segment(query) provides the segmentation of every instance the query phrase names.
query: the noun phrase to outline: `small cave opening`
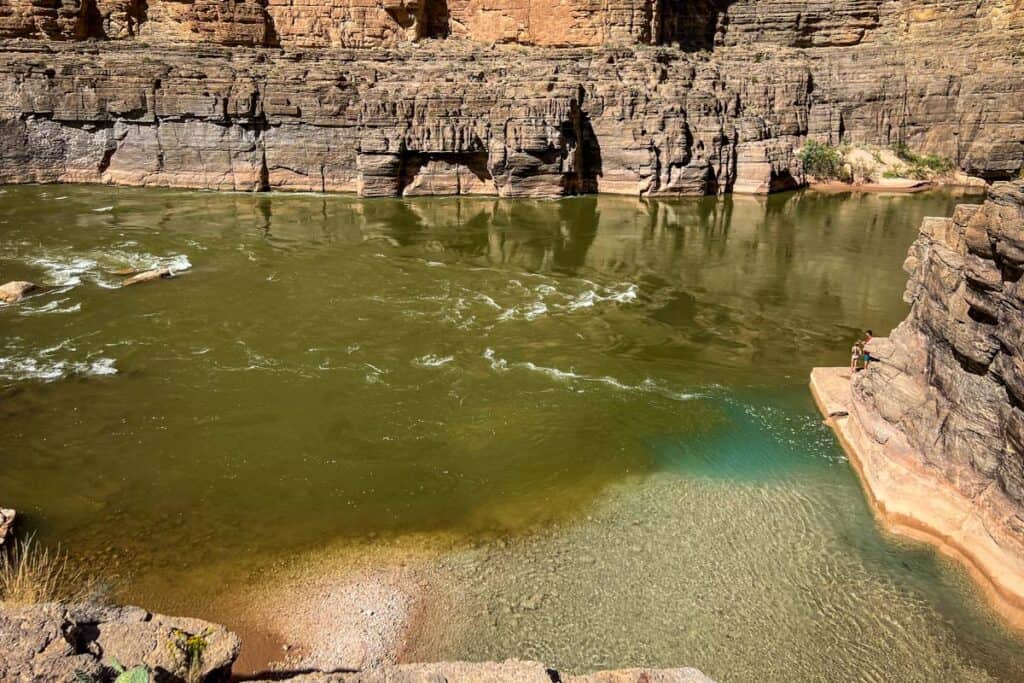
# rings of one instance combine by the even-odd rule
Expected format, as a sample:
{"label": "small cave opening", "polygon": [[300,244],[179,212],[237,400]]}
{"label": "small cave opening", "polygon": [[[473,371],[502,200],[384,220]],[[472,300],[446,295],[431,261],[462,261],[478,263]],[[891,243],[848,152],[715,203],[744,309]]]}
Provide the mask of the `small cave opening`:
{"label": "small cave opening", "polygon": [[103,39],[107,37],[104,27],[104,20],[95,0],[86,0],[80,4],[77,21],[75,27],[75,40],[83,40],[92,38],[99,39]]}
{"label": "small cave opening", "polygon": [[659,45],[675,45],[687,52],[706,51],[713,50],[727,24],[727,8],[734,0],[660,0],[660,15],[653,42]]}
{"label": "small cave opening", "polygon": [[450,33],[450,16],[447,0],[422,0],[418,30],[418,39],[443,39],[448,37]]}
{"label": "small cave opening", "polygon": [[410,29],[416,26],[417,16],[408,10],[410,9],[404,5],[400,5],[396,7],[387,7],[386,11],[391,18],[403,29]]}
{"label": "small cave opening", "polygon": [[768,191],[771,193],[782,192],[798,189],[800,185],[787,169],[779,171],[773,171],[769,183]]}
{"label": "small cave opening", "polygon": [[148,20],[148,4],[147,0],[129,0],[127,8],[127,27],[129,35],[133,36],[138,36],[142,25]]}

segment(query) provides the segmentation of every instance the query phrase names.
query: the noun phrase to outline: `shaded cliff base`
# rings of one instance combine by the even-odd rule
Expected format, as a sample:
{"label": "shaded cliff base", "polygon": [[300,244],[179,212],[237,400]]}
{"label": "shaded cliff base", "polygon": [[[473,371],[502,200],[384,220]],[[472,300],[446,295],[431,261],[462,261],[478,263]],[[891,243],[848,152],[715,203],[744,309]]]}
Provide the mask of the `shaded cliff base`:
{"label": "shaded cliff base", "polygon": [[991,487],[981,500],[969,500],[935,470],[926,466],[923,457],[908,445],[905,436],[897,432],[888,434],[884,443],[871,436],[866,411],[872,410],[853,397],[850,368],[816,368],[811,372],[810,388],[818,406],[841,443],[858,475],[873,510],[884,527],[895,533],[933,545],[944,554],[961,562],[983,591],[988,601],[1013,628],[1024,629],[1024,556],[1019,539],[1015,538],[1006,521],[1018,514],[1015,505],[996,487]]}

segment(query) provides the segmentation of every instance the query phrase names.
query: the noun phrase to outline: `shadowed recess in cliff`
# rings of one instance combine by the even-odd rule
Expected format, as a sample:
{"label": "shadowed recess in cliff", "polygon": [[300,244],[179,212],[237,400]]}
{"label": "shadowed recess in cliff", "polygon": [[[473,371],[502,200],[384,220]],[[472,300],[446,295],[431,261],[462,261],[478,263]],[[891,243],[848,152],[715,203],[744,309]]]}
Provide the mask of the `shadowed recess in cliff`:
{"label": "shadowed recess in cliff", "polygon": [[655,42],[661,45],[674,45],[686,51],[696,51],[713,50],[716,44],[720,42],[726,27],[725,22],[729,5],[733,4],[733,0],[660,0],[660,21]]}
{"label": "shadowed recess in cliff", "polygon": [[464,153],[428,152],[409,152],[402,155],[401,160],[399,195],[404,196],[431,195],[485,195],[494,193],[494,181],[487,164],[488,160],[486,152],[477,151]]}

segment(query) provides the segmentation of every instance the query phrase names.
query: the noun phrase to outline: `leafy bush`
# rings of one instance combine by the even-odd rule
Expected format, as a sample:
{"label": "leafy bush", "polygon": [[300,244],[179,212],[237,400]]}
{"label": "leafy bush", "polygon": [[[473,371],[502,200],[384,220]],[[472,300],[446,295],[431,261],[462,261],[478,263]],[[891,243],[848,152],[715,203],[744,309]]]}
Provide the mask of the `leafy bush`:
{"label": "leafy bush", "polygon": [[901,159],[911,165],[906,171],[906,175],[918,179],[927,179],[936,174],[948,173],[955,167],[951,160],[937,155],[918,155],[911,151],[903,141],[892,144],[892,151]]}
{"label": "leafy bush", "polygon": [[[141,665],[128,669],[115,658],[113,658],[109,666],[117,676],[113,683],[151,683],[152,679],[152,671],[146,665]],[[99,683],[99,681],[93,677],[80,671],[75,672],[76,683]]]}
{"label": "leafy bush", "polygon": [[117,659],[113,659],[112,663],[112,667],[118,675],[114,683],[150,683],[151,679],[151,671],[147,666],[143,665],[138,666],[128,669],[121,664]]}
{"label": "leafy bush", "polygon": [[892,151],[901,159],[908,162],[913,162],[916,157],[905,142],[899,141],[892,144],[891,147]]}
{"label": "leafy bush", "polygon": [[799,157],[803,165],[805,172],[818,178],[827,179],[837,178],[842,179],[845,175],[843,156],[833,147],[816,142],[812,140],[808,140],[800,152]]}
{"label": "leafy bush", "polygon": [[82,568],[72,565],[65,551],[59,548],[53,551],[39,545],[32,536],[10,544],[6,552],[0,552],[0,601],[24,604],[51,602],[79,602],[95,598],[97,591],[96,583]]}

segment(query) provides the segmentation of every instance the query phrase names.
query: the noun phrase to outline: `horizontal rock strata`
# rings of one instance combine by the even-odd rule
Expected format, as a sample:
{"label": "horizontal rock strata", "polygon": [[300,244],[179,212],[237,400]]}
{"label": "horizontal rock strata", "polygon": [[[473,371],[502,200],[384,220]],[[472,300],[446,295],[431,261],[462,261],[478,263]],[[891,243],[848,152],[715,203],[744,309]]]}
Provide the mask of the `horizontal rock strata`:
{"label": "horizontal rock strata", "polygon": [[836,416],[836,426],[862,471],[869,492],[893,523],[922,533],[968,563],[1008,614],[1024,626],[1024,279],[1024,181],[995,184],[983,206],[959,206],[952,218],[927,218],[904,266],[911,275],[905,297],[912,307],[908,318],[886,339],[875,340],[867,348],[878,361],[843,383],[849,396],[843,399],[838,379],[816,371],[815,390],[821,403],[830,395],[846,407],[824,407],[825,412],[849,412],[849,417]]}
{"label": "horizontal rock strata", "polygon": [[273,189],[356,192],[364,196],[467,194],[552,197],[595,191],[647,196],[770,191],[798,186],[805,179],[796,153],[805,140],[886,145],[903,141],[919,152],[940,154],[970,173],[992,179],[1012,177],[1024,164],[1024,79],[1019,45],[1024,37],[1024,12],[1018,2],[824,0],[784,3],[751,0],[681,3],[664,0],[526,0],[368,0],[316,3],[303,0],[0,0],[0,101],[0,182],[61,181],[247,190]]}

